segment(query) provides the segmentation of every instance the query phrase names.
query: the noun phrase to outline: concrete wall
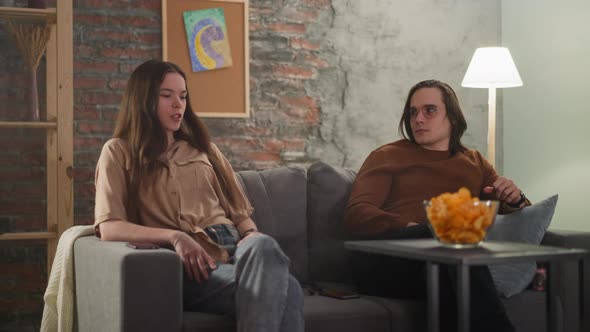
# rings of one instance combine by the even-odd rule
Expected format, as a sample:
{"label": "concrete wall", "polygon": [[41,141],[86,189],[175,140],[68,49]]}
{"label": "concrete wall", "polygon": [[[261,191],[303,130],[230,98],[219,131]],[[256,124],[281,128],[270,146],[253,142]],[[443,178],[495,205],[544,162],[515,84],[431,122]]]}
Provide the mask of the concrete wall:
{"label": "concrete wall", "polygon": [[[447,82],[456,89],[468,122],[468,130],[464,138],[464,143],[485,153],[487,132],[487,90],[461,88],[460,83],[476,47],[497,45],[500,39],[500,5],[498,1],[478,0],[462,1],[342,0],[333,0],[331,18],[315,32],[326,35],[321,45],[321,54],[337,66],[320,71],[318,80],[308,83],[308,91],[318,100],[321,107],[321,124],[319,137],[309,142],[309,152],[312,157],[347,167],[358,168],[371,151],[381,145],[399,138],[397,127],[408,91],[412,85],[422,80],[434,78]],[[501,143],[497,155],[502,156]],[[501,120],[498,132],[501,139]]]}
{"label": "concrete wall", "polygon": [[505,169],[523,188],[532,199],[537,201],[555,193],[561,195],[551,227],[565,229],[590,231],[588,199],[590,195],[590,131],[588,127],[590,116],[588,109],[588,79],[590,75],[590,22],[588,18],[590,3],[586,0],[569,0],[558,2],[547,0],[522,0],[518,1],[502,1],[502,34],[503,44],[509,47],[525,84],[522,88],[504,89],[504,133]]}

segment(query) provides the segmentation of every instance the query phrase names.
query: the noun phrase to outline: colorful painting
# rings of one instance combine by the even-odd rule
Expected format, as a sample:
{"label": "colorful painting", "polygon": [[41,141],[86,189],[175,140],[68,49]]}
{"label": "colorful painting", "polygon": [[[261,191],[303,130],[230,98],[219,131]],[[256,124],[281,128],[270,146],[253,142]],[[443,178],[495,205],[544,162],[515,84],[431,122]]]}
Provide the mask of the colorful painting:
{"label": "colorful painting", "polygon": [[196,72],[228,67],[232,65],[231,55],[223,8],[213,8],[209,9],[183,12],[184,21],[192,67],[192,71]]}

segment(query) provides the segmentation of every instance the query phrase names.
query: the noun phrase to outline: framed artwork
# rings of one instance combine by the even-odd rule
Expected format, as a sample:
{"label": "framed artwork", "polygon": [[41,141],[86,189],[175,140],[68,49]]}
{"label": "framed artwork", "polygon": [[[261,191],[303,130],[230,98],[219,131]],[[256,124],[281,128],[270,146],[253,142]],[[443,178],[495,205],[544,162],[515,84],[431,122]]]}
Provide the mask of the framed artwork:
{"label": "framed artwork", "polygon": [[187,88],[191,96],[192,106],[199,117],[249,117],[249,66],[248,23],[248,0],[162,0],[162,40],[163,60],[172,62],[180,66],[187,75]]}
{"label": "framed artwork", "polygon": [[190,59],[193,72],[217,69],[231,66],[232,62],[223,8],[212,8],[210,9],[183,12],[183,14]]}

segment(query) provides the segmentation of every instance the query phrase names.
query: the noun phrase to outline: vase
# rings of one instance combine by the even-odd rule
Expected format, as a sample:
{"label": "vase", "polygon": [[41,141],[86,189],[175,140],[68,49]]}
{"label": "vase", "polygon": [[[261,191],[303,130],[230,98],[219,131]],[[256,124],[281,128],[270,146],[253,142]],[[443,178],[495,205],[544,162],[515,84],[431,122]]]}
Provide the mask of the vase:
{"label": "vase", "polygon": [[37,83],[37,73],[36,69],[31,69],[29,73],[29,82],[30,84],[28,92],[29,112],[29,121],[40,121],[39,108],[38,94]]}

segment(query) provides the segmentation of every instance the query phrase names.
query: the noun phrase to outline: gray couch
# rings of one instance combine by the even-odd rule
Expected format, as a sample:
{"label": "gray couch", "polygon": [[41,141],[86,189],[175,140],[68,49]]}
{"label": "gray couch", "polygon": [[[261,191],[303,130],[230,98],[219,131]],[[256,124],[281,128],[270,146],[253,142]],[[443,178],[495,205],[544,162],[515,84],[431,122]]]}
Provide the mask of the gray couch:
{"label": "gray couch", "polygon": [[[234,322],[227,317],[195,312],[183,312],[181,285],[182,265],[176,254],[169,250],[133,250],[118,242],[103,242],[93,236],[77,239],[74,249],[77,323],[81,331],[235,331]],[[350,253],[343,248],[344,235],[341,229],[342,214],[355,173],[319,162],[306,170],[286,167],[257,172],[249,171],[239,172],[238,176],[255,209],[253,216],[261,231],[274,236],[291,259],[291,272],[302,282],[314,281],[328,288],[351,288],[349,265],[347,261]],[[422,331],[426,329],[424,304],[419,301],[411,301],[363,296],[359,299],[341,300],[316,295],[306,294],[304,310],[307,331]],[[586,317],[590,316],[590,288],[585,286],[584,306],[579,303],[577,263],[555,264],[550,277],[557,286],[556,302],[558,307],[560,331],[577,331],[579,324],[579,309],[583,309]],[[546,302],[544,292],[526,290],[504,301],[510,316],[519,331],[545,332]],[[542,244],[567,247],[590,247],[590,233],[549,231]],[[590,271],[585,271],[585,285],[590,286]],[[590,329],[587,317],[584,330]]]}

